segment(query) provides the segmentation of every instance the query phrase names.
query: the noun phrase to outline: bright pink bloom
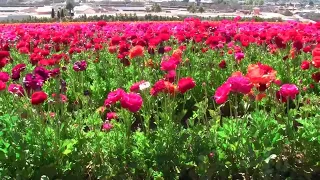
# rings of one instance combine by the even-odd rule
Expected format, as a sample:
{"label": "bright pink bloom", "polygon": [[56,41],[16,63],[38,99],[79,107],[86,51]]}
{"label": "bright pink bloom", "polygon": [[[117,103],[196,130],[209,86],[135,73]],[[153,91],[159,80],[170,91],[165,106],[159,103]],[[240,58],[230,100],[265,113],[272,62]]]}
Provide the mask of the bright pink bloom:
{"label": "bright pink bloom", "polygon": [[143,80],[141,81],[140,81],[136,83],[133,84],[130,88],[130,92],[139,92],[140,89],[139,88],[140,85],[146,81]]}
{"label": "bright pink bloom", "polygon": [[215,101],[217,104],[221,104],[225,103],[228,99],[228,96],[231,90],[231,84],[227,83],[222,84],[220,87],[217,88],[217,89],[214,96]]}
{"label": "bright pink bloom", "polygon": [[296,85],[292,84],[283,84],[280,88],[279,92],[281,97],[288,99],[286,98],[290,97],[291,99],[295,99],[296,95],[299,94],[299,90]]}
{"label": "bright pink bloom", "polygon": [[239,93],[246,94],[250,93],[251,89],[252,89],[253,85],[247,77],[241,76],[233,76],[228,78],[227,83],[231,84],[231,91],[234,92]]}
{"label": "bright pink bloom", "polygon": [[13,94],[20,96],[23,96],[24,94],[24,90],[22,86],[18,84],[10,84],[8,88],[8,91]]}
{"label": "bright pink bloom", "polygon": [[119,101],[120,101],[120,100],[125,93],[126,92],[122,89],[120,88],[116,90],[109,93],[106,100],[105,101],[105,106],[111,106],[109,105],[114,104]]}
{"label": "bright pink bloom", "polygon": [[140,110],[142,106],[143,102],[143,101],[142,97],[138,94],[134,93],[124,93],[122,99],[120,100],[121,106],[122,107],[134,113]]}

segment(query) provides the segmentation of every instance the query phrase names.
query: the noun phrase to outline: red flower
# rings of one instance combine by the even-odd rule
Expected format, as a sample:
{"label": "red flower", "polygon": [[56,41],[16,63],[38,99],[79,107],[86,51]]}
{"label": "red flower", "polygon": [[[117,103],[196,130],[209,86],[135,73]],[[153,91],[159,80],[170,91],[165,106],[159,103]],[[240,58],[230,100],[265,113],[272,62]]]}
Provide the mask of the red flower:
{"label": "red flower", "polygon": [[140,110],[142,106],[143,102],[142,98],[139,94],[133,93],[128,93],[130,94],[125,93],[120,101],[121,105],[121,107],[122,107],[134,113]]}
{"label": "red flower", "polygon": [[9,57],[10,56],[10,52],[8,51],[0,51],[0,59]]}
{"label": "red flower", "polygon": [[6,83],[2,81],[0,81],[0,91],[2,91],[6,89]]}
{"label": "red flower", "polygon": [[226,102],[228,98],[228,96],[231,90],[231,84],[227,83],[222,84],[220,87],[217,88],[217,89],[214,96],[215,102],[218,104],[222,104]]}
{"label": "red flower", "polygon": [[299,94],[299,90],[296,85],[292,84],[283,84],[280,88],[279,92],[281,97],[283,97],[287,99],[287,98],[291,97],[291,99],[295,99],[296,95]]}
{"label": "red flower", "polygon": [[158,80],[150,90],[150,94],[153,96],[157,96],[158,94],[162,92],[171,94],[175,94],[177,90],[176,86],[171,83],[171,82],[163,80],[159,80],[159,82]]}
{"label": "red flower", "polygon": [[131,49],[130,48],[129,54],[129,58],[132,59],[136,57],[140,57],[144,56],[144,47],[139,45],[136,46]]}
{"label": "red flower", "polygon": [[309,69],[310,66],[310,62],[306,60],[302,62],[300,67],[301,67],[302,70],[305,70]]}
{"label": "red flower", "polygon": [[38,105],[44,103],[47,99],[48,97],[46,93],[42,91],[37,91],[39,92],[34,92],[31,97],[31,103],[34,105]]}
{"label": "red flower", "polygon": [[9,81],[9,74],[6,72],[0,72],[0,81],[7,82]]}
{"label": "red flower", "polygon": [[195,87],[196,85],[194,80],[190,77],[185,77],[187,78],[181,78],[178,83],[178,88],[179,92],[183,94],[189,90]]}
{"label": "red flower", "polygon": [[117,52],[117,47],[115,46],[109,46],[108,49],[109,53],[113,54]]}
{"label": "red flower", "polygon": [[165,60],[161,62],[160,67],[161,65],[161,70],[166,71],[171,71],[176,69],[178,64],[179,64],[179,61],[178,60],[174,58],[170,58],[169,60]]}
{"label": "red flower", "polygon": [[106,119],[109,120],[114,119],[118,119],[118,117],[116,113],[117,112],[108,112],[106,115]]}

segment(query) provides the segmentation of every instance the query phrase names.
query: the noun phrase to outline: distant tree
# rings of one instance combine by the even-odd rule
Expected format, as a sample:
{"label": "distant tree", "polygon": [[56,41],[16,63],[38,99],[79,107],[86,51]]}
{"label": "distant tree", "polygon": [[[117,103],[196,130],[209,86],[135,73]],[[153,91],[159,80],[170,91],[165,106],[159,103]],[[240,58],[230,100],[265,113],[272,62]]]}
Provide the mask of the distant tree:
{"label": "distant tree", "polygon": [[188,0],[183,0],[183,2],[188,3],[190,1]]}
{"label": "distant tree", "polygon": [[309,1],[309,5],[313,7],[314,6],[314,2],[313,1]]}
{"label": "distant tree", "polygon": [[156,3],[154,5],[153,3],[151,10],[154,12],[161,12],[162,10],[160,5]]}
{"label": "distant tree", "polygon": [[60,11],[58,11],[57,14],[58,19],[60,19],[61,15],[60,17]]}
{"label": "distant tree", "polygon": [[61,15],[60,13],[61,18],[64,18],[65,16],[64,9],[61,9]]}
{"label": "distant tree", "polygon": [[205,12],[205,9],[201,6],[200,8],[199,6],[198,12],[203,13]]}
{"label": "distant tree", "polygon": [[69,12],[70,16],[71,15],[71,11],[74,9],[75,5],[75,1],[73,0],[67,0],[66,3],[66,8]]}
{"label": "distant tree", "polygon": [[195,13],[197,10],[195,5],[191,5],[187,8],[188,12],[193,13]]}
{"label": "distant tree", "polygon": [[55,18],[55,12],[53,8],[52,7],[51,18]]}
{"label": "distant tree", "polygon": [[195,0],[197,6],[200,6],[201,0]]}

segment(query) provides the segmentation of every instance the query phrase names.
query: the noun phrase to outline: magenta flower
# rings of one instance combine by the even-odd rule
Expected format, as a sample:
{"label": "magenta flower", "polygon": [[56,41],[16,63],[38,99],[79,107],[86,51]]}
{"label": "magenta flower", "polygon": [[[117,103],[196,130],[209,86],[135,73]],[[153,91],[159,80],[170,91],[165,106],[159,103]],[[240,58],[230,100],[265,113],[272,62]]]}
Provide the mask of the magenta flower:
{"label": "magenta flower", "polygon": [[296,95],[299,94],[299,90],[295,84],[284,84],[280,87],[279,94],[280,96],[286,99],[288,99],[290,97],[291,99],[295,99]]}

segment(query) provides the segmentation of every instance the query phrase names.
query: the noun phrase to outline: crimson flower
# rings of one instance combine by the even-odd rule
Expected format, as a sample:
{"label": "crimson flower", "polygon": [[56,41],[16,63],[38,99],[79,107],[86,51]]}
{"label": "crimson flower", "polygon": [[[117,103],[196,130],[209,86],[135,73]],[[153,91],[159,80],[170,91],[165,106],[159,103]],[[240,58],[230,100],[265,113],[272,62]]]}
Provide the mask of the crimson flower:
{"label": "crimson flower", "polygon": [[178,88],[179,92],[183,94],[189,90],[195,87],[196,85],[194,80],[190,77],[185,77],[187,78],[181,78],[178,83]]}
{"label": "crimson flower", "polygon": [[36,91],[38,92],[34,92],[31,97],[31,104],[36,105],[38,105],[44,103],[47,99],[48,97],[46,93],[42,91]]}

